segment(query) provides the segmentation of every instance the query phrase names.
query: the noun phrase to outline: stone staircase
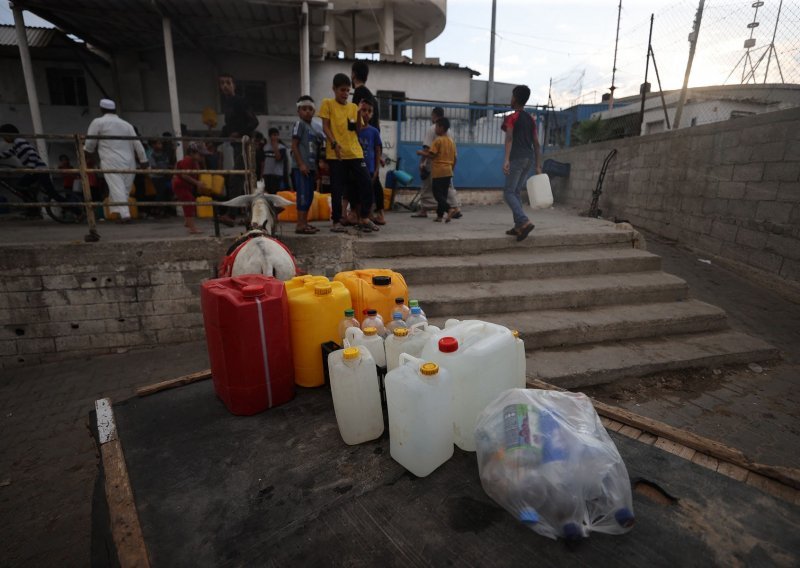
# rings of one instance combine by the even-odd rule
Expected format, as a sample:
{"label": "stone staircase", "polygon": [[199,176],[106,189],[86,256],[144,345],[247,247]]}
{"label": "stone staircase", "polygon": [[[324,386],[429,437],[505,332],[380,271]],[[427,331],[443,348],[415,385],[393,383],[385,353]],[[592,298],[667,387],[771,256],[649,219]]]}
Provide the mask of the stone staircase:
{"label": "stone staircase", "polygon": [[664,371],[775,359],[778,351],[761,340],[730,329],[723,309],[690,298],[688,286],[684,280],[661,271],[661,257],[633,247],[635,233],[630,230],[601,230],[589,227],[581,232],[542,231],[520,244],[508,238],[481,235],[437,238],[410,237],[400,241],[359,239],[353,246],[358,268],[389,267],[405,275],[411,297],[418,299],[432,322],[438,325],[448,318],[489,320],[519,330],[526,346],[528,376],[567,388],[575,388]]}

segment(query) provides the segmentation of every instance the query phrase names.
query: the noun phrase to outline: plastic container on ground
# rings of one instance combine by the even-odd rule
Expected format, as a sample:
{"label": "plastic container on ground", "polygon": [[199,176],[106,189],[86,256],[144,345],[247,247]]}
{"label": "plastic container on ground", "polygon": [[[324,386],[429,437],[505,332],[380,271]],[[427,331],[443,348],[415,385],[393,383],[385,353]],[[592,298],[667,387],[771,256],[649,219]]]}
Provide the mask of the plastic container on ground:
{"label": "plastic container on ground", "polygon": [[386,367],[386,357],[385,353],[384,340],[377,332],[376,328],[372,327],[367,327],[362,330],[356,327],[351,327],[346,330],[345,338],[351,346],[363,346],[368,349],[376,365],[381,368]]}
{"label": "plastic container on ground", "polygon": [[501,393],[507,389],[525,386],[519,381],[517,348],[514,337],[508,329],[499,325],[477,320],[466,320],[453,325],[432,336],[427,342],[421,354],[422,359],[435,362],[449,371],[454,381],[454,432],[456,445],[466,451],[475,451],[474,429],[478,414]]}
{"label": "plastic container on ground", "polygon": [[402,312],[396,311],[392,315],[392,319],[386,327],[386,331],[387,337],[391,335],[395,329],[402,328],[409,328],[403,318]]}
{"label": "plastic container on ground", "polygon": [[392,317],[394,317],[394,313],[398,312],[401,314],[403,321],[407,320],[407,319],[410,314],[410,308],[406,305],[404,297],[399,297],[395,299],[395,305],[392,311]]}
{"label": "plastic container on ground", "polygon": [[361,328],[363,330],[369,327],[374,327],[380,337],[385,337],[387,332],[382,318],[375,309],[367,309],[365,317],[362,319]]}
{"label": "plastic container on ground", "polygon": [[[426,322],[422,322],[408,328],[408,335],[404,341],[400,342],[398,341],[394,342],[393,349],[396,349],[392,356],[395,367],[398,363],[400,353],[406,353],[415,357],[420,357],[425,346],[435,335],[441,331],[437,326],[430,325]],[[387,352],[387,365],[388,367],[389,355]],[[393,358],[396,352],[397,359]]]}
{"label": "plastic container on ground", "polygon": [[404,354],[400,356],[400,364],[386,376],[385,384],[390,436],[390,451],[392,458],[416,476],[425,477],[451,458],[454,452],[452,420],[453,382],[448,372],[434,363],[427,362]]}
{"label": "plastic container on ground", "polygon": [[338,328],[343,312],[351,306],[350,294],[341,283],[333,282],[322,276],[301,276],[285,282],[289,305],[290,327],[292,341],[295,381],[298,385],[306,387],[316,387],[324,384],[324,374],[322,362],[321,345],[330,341],[339,342]]}
{"label": "plastic container on ground", "polygon": [[518,330],[512,330],[512,335],[514,336],[517,353],[517,371],[519,374],[519,381],[517,385],[520,388],[527,386],[526,363],[526,354],[524,342],[521,338]]}
{"label": "plastic container on ground", "polygon": [[208,192],[204,195],[220,196],[224,194],[225,182],[225,178],[223,175],[215,174],[199,174],[199,181],[208,188]]}
{"label": "plastic container on ground", "polygon": [[630,483],[625,465],[588,398],[581,393],[558,392],[533,389],[510,389],[489,404],[479,417],[476,428],[477,455],[481,482],[487,494],[519,520],[538,533],[548,537],[573,539],[587,536],[592,531],[619,534],[629,531],[634,522]]}
{"label": "plastic container on ground", "polygon": [[528,179],[526,185],[528,193],[530,204],[533,209],[544,209],[553,206],[553,197],[549,178],[547,174],[537,174]]}
{"label": "plastic container on ground", "polygon": [[340,433],[345,443],[349,445],[355,445],[379,438],[383,434],[384,425],[379,386],[375,362],[367,349],[355,346],[335,351],[329,355],[328,359],[331,381],[331,390],[335,414]]}
{"label": "plastic container on ground", "polygon": [[421,307],[415,306],[410,309],[410,314],[407,319],[406,323],[408,327],[412,327],[417,324],[422,323],[427,323],[427,319],[422,312]]}
{"label": "plastic container on ground", "polygon": [[262,275],[244,275],[239,277],[207,280],[201,286],[201,303],[213,382],[216,394],[234,415],[251,415],[291,400],[294,395],[294,374],[289,324],[288,301],[282,281]]}
{"label": "plastic container on ground", "polygon": [[196,198],[197,208],[197,218],[213,218],[213,207],[209,205],[204,205],[205,203],[209,203],[213,201],[213,198],[208,196],[200,196]]}
{"label": "plastic container on ground", "polygon": [[318,192],[314,192],[314,201],[316,204],[316,208],[313,204],[311,209],[314,209],[316,213],[314,219],[322,221],[329,221],[332,213],[331,202],[331,198],[330,194],[323,194]]}
{"label": "plastic container on ground", "polygon": [[360,269],[353,271],[340,272],[334,277],[334,281],[342,282],[349,289],[353,302],[353,307],[359,320],[363,321],[363,310],[371,308],[376,309],[386,323],[390,320],[395,304],[395,298],[402,297],[406,300],[408,299],[408,289],[402,274],[388,269]]}
{"label": "plastic container on ground", "polygon": [[399,365],[399,360],[400,354],[404,352],[404,347],[409,338],[409,328],[396,328],[393,332],[386,337],[384,344],[385,348],[387,373]]}
{"label": "plastic container on ground", "polygon": [[336,342],[340,345],[344,345],[344,341],[346,338],[346,332],[347,328],[353,327],[360,328],[360,324],[354,315],[354,310],[350,308],[344,311],[344,318],[340,321],[339,326],[339,340]]}

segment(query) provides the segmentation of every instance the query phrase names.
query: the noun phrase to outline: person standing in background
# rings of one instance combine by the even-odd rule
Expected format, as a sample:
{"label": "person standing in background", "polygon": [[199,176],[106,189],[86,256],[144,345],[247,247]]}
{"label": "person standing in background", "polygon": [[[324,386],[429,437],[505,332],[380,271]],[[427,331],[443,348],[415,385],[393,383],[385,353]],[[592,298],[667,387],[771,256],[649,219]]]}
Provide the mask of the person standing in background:
{"label": "person standing in background", "polygon": [[282,185],[288,186],[288,174],[289,170],[288,163],[289,162],[287,148],[279,138],[280,134],[278,128],[269,128],[268,133],[269,138],[264,148],[264,157],[262,169],[266,193],[275,194],[280,191]]}
{"label": "person standing in background", "polygon": [[[143,146],[139,140],[121,139],[96,139],[90,138],[85,141],[84,150],[87,154],[98,153],[102,169],[135,169],[138,162],[144,166],[148,167],[148,160]],[[109,99],[101,99],[100,104],[102,116],[93,120],[90,124],[87,134],[91,136],[99,135],[128,137],[137,136],[133,126],[119,117],[116,113],[116,105],[114,101]],[[109,201],[114,202],[127,202],[129,193],[135,177],[135,173],[103,173],[109,189]],[[119,214],[120,222],[127,223],[131,221],[130,208],[126,205],[109,206],[110,212]]]}
{"label": "person standing in background", "polygon": [[[222,103],[225,119],[225,124],[222,129],[223,136],[230,137],[234,158],[234,170],[244,170],[244,160],[241,140],[244,135],[251,137],[258,126],[259,121],[251,109],[245,98],[236,94],[235,80],[231,74],[223,73],[218,76],[218,82],[222,98]],[[231,175],[226,179],[227,198],[231,199],[244,194],[244,187],[245,179],[243,175]],[[220,217],[220,221],[229,226],[233,226],[238,210],[234,208],[226,208],[225,212]]]}
{"label": "person standing in background", "polygon": [[[427,211],[437,209],[437,202],[433,194],[431,173],[432,163],[426,152],[416,152],[421,156],[419,166],[421,183],[420,202],[420,207],[418,211],[410,216],[417,218],[427,218]],[[441,107],[433,107],[431,114],[431,126],[426,133],[423,143],[423,150],[429,150],[437,136],[436,131],[436,124],[438,120],[444,117],[444,109]],[[448,207],[453,210],[452,218],[457,219],[462,217],[459,200],[451,179],[447,194]]]}
{"label": "person standing in background", "polygon": [[[352,96],[352,102],[358,107],[362,101],[368,100],[378,102],[370,90],[366,85],[369,73],[369,68],[367,63],[362,60],[356,60],[351,67],[351,80],[354,90]],[[369,124],[378,130],[380,130],[379,112],[377,106],[375,106],[373,114]]]}

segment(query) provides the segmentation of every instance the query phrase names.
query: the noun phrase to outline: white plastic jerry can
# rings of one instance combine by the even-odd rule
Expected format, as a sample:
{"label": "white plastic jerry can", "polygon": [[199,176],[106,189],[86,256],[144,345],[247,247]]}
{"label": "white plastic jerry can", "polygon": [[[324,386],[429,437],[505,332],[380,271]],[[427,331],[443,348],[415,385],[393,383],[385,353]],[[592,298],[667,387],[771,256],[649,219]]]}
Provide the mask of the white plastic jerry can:
{"label": "white plastic jerry can", "polygon": [[375,363],[379,367],[386,367],[386,362],[384,339],[378,333],[377,327],[367,327],[362,330],[356,327],[351,327],[346,329],[345,334],[346,341],[352,346],[362,345],[369,350]]}
{"label": "white plastic jerry can", "polygon": [[527,384],[526,367],[526,354],[524,342],[521,338],[518,330],[512,330],[513,337],[514,335],[517,354],[517,370],[518,376],[516,388],[526,388]]}
{"label": "white plastic jerry can", "polygon": [[547,174],[537,174],[528,179],[526,185],[528,193],[530,204],[533,209],[544,209],[553,206],[553,197],[549,178]]}
{"label": "white plastic jerry can", "polygon": [[379,384],[375,362],[367,348],[355,346],[332,352],[328,356],[331,390],[335,414],[340,433],[345,443],[349,445],[358,444],[379,438],[384,430],[384,425]]}
{"label": "white plastic jerry can", "polygon": [[474,432],[479,413],[502,392],[518,386],[520,378],[517,346],[511,331],[502,326],[477,320],[464,320],[436,334],[427,342],[421,356],[424,360],[434,362],[447,369],[454,380],[454,439],[457,446],[466,451],[476,451]]}
{"label": "white plastic jerry can", "polygon": [[426,362],[404,353],[400,357],[399,365],[387,375],[385,382],[388,412],[391,457],[417,477],[425,477],[451,458],[454,452],[453,421],[453,382],[447,370],[431,362]]}
{"label": "white plastic jerry can", "polygon": [[405,346],[409,338],[409,328],[396,328],[385,340],[385,348],[387,373],[398,367],[400,355],[404,352]]}

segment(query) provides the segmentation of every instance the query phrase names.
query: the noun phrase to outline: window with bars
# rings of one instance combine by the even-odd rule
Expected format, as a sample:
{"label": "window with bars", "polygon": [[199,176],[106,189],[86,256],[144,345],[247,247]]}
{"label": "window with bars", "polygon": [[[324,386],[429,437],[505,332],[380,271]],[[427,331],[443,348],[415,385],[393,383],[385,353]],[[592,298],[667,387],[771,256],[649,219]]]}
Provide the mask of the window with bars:
{"label": "window with bars", "polygon": [[47,82],[51,105],[76,106],[88,106],[87,88],[83,70],[75,69],[47,68],[46,73]]}

